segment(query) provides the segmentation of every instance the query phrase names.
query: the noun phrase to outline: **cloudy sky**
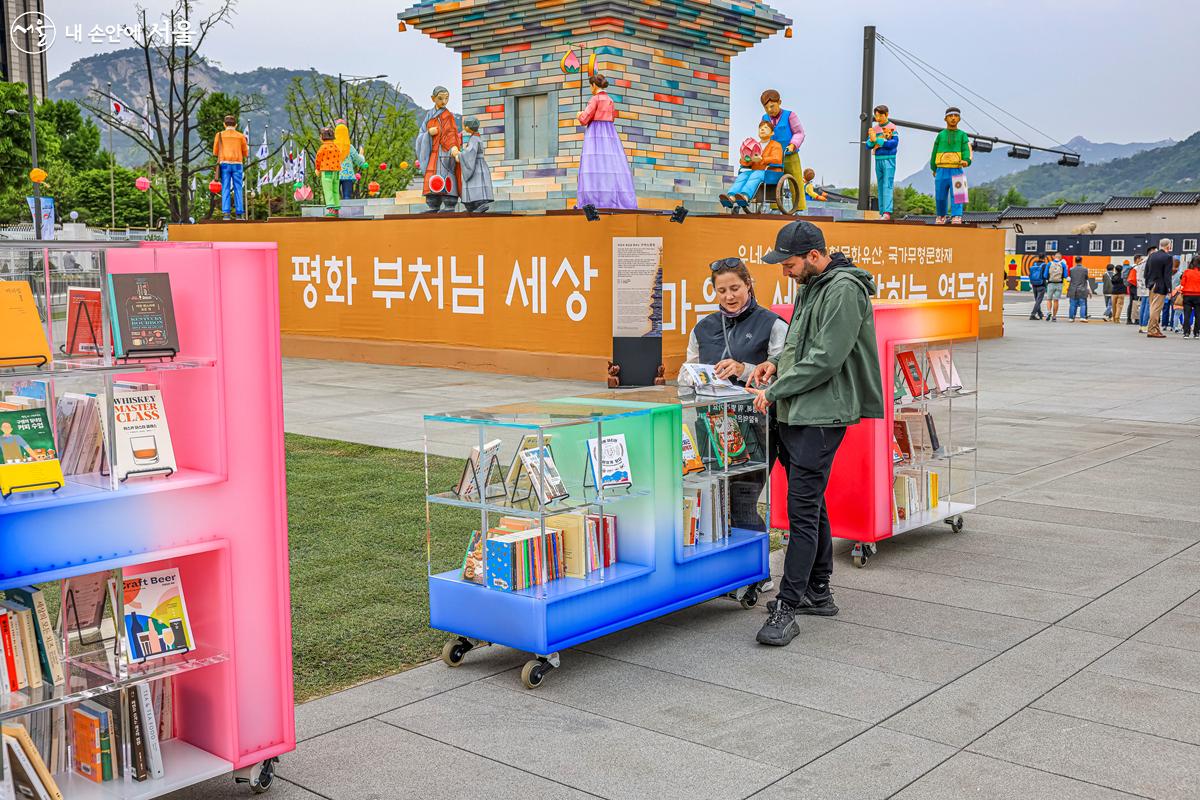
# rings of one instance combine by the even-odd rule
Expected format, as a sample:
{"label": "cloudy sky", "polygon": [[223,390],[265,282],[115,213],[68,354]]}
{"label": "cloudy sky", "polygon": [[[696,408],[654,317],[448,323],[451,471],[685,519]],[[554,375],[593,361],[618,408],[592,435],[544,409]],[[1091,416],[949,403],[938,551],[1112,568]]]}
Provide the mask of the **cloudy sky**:
{"label": "cloudy sky", "polygon": [[[760,112],[756,99],[763,88],[774,86],[801,117],[808,137],[802,151],[805,165],[817,168],[823,183],[856,184],[858,116],[860,97],[862,27],[873,23],[883,35],[974,92],[1045,132],[1045,137],[984,104],[986,110],[1021,135],[1017,138],[971,104],[983,102],[958,88],[944,88],[923,75],[943,99],[921,84],[885,47],[878,50],[876,102],[888,103],[897,117],[940,123],[945,99],[964,108],[964,123],[976,131],[1048,145],[1081,134],[1094,141],[1146,141],[1187,136],[1200,129],[1200,106],[1180,89],[1194,80],[1200,3],[1177,0],[947,0],[880,3],[771,0],[771,4],[794,20],[795,37],[789,40],[778,35],[736,58],[733,63],[731,142],[752,135]],[[433,84],[457,85],[461,71],[455,54],[416,31],[396,32],[396,14],[410,4],[391,0],[290,0],[286,3],[242,0],[232,25],[213,34],[207,53],[226,70],[242,71],[261,66],[317,69],[328,74],[386,74],[406,92],[421,99]],[[46,11],[59,26],[81,24],[84,28],[133,22],[134,2],[118,0],[45,0]],[[60,36],[48,56],[52,76],[78,59],[120,45],[75,43]],[[933,136],[908,131],[902,141],[898,178],[926,164]],[[170,4],[161,0],[142,0],[151,13]],[[200,9],[215,7],[213,0],[199,0]]]}

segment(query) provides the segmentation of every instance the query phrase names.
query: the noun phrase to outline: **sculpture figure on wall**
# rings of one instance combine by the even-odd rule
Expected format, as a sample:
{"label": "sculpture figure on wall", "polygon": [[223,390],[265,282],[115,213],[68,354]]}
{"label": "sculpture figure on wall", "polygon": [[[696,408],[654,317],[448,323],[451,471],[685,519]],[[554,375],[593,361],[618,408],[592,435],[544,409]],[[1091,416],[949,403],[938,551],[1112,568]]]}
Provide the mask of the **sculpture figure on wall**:
{"label": "sculpture figure on wall", "polygon": [[339,175],[339,182],[341,199],[352,199],[356,175],[359,171],[367,166],[367,161],[360,151],[351,144],[349,130],[344,120],[339,119],[336,122],[334,139],[340,149],[345,151]]}
{"label": "sculpture figure on wall", "polygon": [[485,145],[479,133],[479,120],[474,117],[466,117],[463,121],[463,147],[456,157],[459,163],[463,182],[461,197],[467,212],[474,213],[486,212],[494,197],[490,168],[486,161],[484,151]]}
{"label": "sculpture figure on wall", "polygon": [[887,106],[880,104],[873,109],[874,122],[869,131],[866,147],[874,152],[878,199],[878,210],[882,219],[891,220],[893,208],[894,178],[899,137],[897,127],[889,121],[889,110]]}
{"label": "sculpture figure on wall", "polygon": [[455,210],[461,189],[461,170],[457,158],[462,142],[453,113],[448,110],[449,90],[442,86],[435,86],[430,97],[434,107],[424,115],[415,147],[417,163],[423,170],[423,191],[428,209],[427,213]]}
{"label": "sculpture figure on wall", "polygon": [[719,200],[723,206],[737,213],[739,209],[746,214],[749,210],[749,203],[767,177],[768,171],[782,171],[780,165],[783,160],[783,147],[773,139],[774,127],[770,122],[764,120],[759,123],[758,143],[744,142],[740,161],[742,168],[728,194],[720,194]]}
{"label": "sculpture figure on wall", "polygon": [[964,169],[972,163],[969,136],[958,128],[962,113],[956,106],[946,109],[945,119],[947,127],[938,133],[932,151],[930,165],[935,181],[936,224],[946,224],[949,213],[951,224],[961,224],[964,205],[968,198],[966,179]]}
{"label": "sculpture figure on wall", "polygon": [[828,195],[823,192],[817,184],[815,180],[816,175],[815,170],[809,168],[804,170],[803,177],[804,177],[803,192],[804,196],[809,200],[817,202],[824,202],[828,200]]}
{"label": "sculpture figure on wall", "polygon": [[324,197],[326,217],[338,217],[340,212],[340,193],[339,178],[342,162],[345,157],[335,139],[334,129],[325,126],[319,131],[322,143],[315,156],[314,162]]}
{"label": "sculpture figure on wall", "polygon": [[[762,120],[770,123],[773,127],[772,139],[780,144],[783,149],[783,158],[784,172],[793,176],[799,186],[804,184],[803,171],[798,151],[805,138],[805,133],[797,115],[793,112],[783,109],[779,92],[774,89],[767,89],[760,95],[760,101],[764,109]],[[797,213],[806,210],[807,204],[804,196],[801,192],[796,209]]]}
{"label": "sculpture figure on wall", "polygon": [[578,123],[586,128],[578,173],[577,207],[620,209],[637,209],[637,201],[632,175],[627,158],[614,123],[615,111],[613,102],[605,90],[609,83],[603,75],[594,73],[589,78],[592,97],[585,109],[577,116]]}

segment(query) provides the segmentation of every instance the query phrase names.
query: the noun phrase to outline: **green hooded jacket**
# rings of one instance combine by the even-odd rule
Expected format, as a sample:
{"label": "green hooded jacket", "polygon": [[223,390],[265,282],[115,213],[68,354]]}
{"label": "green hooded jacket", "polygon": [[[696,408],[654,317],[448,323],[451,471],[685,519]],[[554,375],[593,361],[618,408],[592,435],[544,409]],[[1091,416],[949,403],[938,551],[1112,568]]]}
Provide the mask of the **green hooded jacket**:
{"label": "green hooded jacket", "polygon": [[881,378],[871,297],[876,290],[872,275],[853,265],[841,252],[835,252],[824,272],[799,288],[795,308],[783,349],[773,361],[777,367],[777,376],[766,392],[767,399],[777,404],[777,417],[781,423],[793,425],[828,426],[851,425],[863,418],[884,418]]}

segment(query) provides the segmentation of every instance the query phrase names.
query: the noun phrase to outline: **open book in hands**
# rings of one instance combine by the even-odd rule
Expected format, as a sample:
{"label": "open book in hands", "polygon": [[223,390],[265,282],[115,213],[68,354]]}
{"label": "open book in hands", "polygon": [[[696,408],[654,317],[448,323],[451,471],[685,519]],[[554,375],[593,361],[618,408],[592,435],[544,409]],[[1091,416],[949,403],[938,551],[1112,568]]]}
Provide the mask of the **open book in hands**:
{"label": "open book in hands", "polygon": [[727,379],[718,377],[715,372],[715,366],[711,365],[691,363],[683,363],[680,375],[680,386],[690,386],[697,394],[718,397],[747,395],[747,390],[733,383]]}

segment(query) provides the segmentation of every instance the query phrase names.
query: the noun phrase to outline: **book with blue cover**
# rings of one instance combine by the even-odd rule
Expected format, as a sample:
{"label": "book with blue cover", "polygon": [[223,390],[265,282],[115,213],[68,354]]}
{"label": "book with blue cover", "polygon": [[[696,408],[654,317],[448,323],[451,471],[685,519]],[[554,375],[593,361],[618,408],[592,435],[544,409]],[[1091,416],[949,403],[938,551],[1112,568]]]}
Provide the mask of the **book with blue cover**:
{"label": "book with blue cover", "polygon": [[513,573],[513,550],[512,543],[506,536],[489,539],[485,542],[486,555],[485,578],[485,587],[503,591],[513,591],[514,578]]}

